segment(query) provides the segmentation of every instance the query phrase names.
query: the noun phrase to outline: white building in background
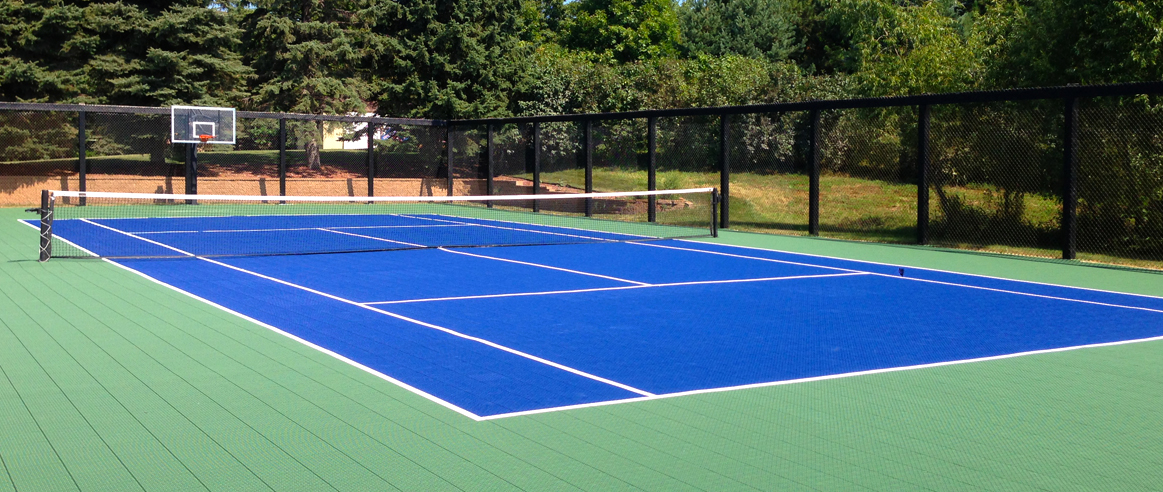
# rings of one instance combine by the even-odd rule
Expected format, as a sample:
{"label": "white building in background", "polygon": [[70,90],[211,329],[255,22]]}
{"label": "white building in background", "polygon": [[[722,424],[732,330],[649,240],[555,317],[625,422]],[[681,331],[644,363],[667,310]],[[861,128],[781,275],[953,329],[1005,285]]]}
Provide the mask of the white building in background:
{"label": "white building in background", "polygon": [[[367,122],[351,123],[335,122],[334,126],[325,124],[325,133],[323,141],[323,150],[355,150],[366,149],[368,145],[366,132],[353,140],[345,140],[343,136],[353,133],[364,132],[367,126]],[[375,138],[382,140],[388,138],[386,128],[380,126],[375,129]],[[374,117],[375,113],[368,113],[361,115],[352,114],[349,116],[361,116]]]}

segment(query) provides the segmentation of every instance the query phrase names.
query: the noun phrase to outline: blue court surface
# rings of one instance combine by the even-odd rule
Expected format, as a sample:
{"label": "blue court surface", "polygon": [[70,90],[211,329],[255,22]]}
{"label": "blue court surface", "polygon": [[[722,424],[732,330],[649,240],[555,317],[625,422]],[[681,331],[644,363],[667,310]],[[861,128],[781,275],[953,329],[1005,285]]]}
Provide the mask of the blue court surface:
{"label": "blue court surface", "polygon": [[[683,240],[508,247],[448,248],[333,254],[110,260],[166,285],[246,317],[360,367],[476,420],[594,405],[618,403],[1046,351],[1163,337],[1163,298],[1123,294]],[[56,235],[100,255],[116,248],[155,248],[199,255],[243,253],[311,243],[334,249],[334,241],[388,241],[424,245],[448,242],[442,234],[464,234],[464,229],[557,237],[575,243],[579,230],[463,219],[433,229],[409,226],[439,223],[440,217],[270,216],[57,221]],[[595,233],[594,238],[623,239],[615,234]]]}

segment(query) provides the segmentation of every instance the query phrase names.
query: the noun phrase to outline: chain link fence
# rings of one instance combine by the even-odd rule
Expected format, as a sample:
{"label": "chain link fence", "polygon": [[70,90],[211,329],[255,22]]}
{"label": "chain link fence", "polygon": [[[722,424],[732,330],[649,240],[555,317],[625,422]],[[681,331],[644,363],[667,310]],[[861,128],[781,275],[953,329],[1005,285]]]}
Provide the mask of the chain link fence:
{"label": "chain link fence", "polygon": [[[719,187],[723,196],[720,225],[738,230],[956,248],[1163,269],[1163,98],[1163,83],[1151,83],[1021,90],[590,115],[442,121],[239,112],[236,146],[210,146],[199,153],[197,168],[191,171],[184,146],[167,143],[168,109],[0,103],[0,204],[33,205],[40,189],[265,195],[499,195]],[[664,195],[646,204],[618,205],[635,213],[707,205],[681,203]],[[590,203],[584,213],[601,215],[600,204]],[[701,221],[710,210],[690,210]]]}

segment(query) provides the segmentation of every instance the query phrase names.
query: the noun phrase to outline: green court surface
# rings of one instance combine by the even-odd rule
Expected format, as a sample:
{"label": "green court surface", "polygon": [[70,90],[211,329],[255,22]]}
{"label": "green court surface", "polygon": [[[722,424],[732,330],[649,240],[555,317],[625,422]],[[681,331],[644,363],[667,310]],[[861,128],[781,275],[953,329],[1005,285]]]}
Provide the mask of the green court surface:
{"label": "green court surface", "polygon": [[[0,209],[0,491],[111,490],[665,490],[1159,490],[1163,473],[1163,340],[955,365],[545,413],[477,422],[263,327],[99,260],[36,261],[37,232],[16,220],[33,216],[17,209]],[[723,231],[719,242],[1118,291],[1163,296],[1163,274],[941,250]]]}

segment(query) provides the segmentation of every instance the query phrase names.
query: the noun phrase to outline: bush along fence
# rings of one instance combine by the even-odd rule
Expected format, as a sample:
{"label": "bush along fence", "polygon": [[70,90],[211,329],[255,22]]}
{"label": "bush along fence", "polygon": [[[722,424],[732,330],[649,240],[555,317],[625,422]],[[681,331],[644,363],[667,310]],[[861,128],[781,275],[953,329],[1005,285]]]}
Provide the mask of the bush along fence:
{"label": "bush along fence", "polygon": [[[168,108],[0,103],[0,204],[35,204],[41,188],[117,191],[290,195],[537,194],[718,186],[722,192],[721,228],[896,243],[924,244],[1035,256],[1085,260],[1163,269],[1163,91],[1163,81],[1133,84],[1065,87],[706,108],[448,121],[238,112],[238,144],[205,149],[192,166],[182,145],[167,145]],[[645,207],[650,220],[658,207],[696,206],[662,198]],[[608,214],[598,203],[588,205],[587,215]]]}

